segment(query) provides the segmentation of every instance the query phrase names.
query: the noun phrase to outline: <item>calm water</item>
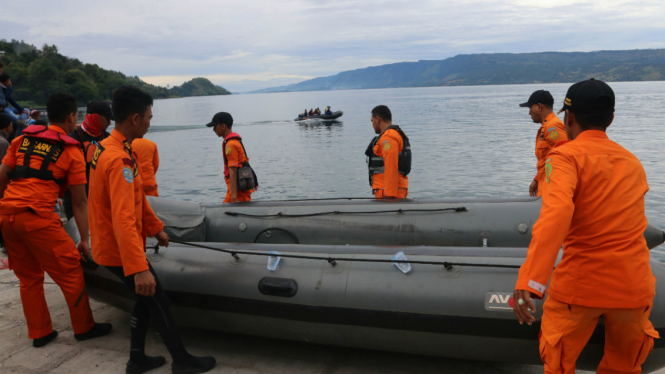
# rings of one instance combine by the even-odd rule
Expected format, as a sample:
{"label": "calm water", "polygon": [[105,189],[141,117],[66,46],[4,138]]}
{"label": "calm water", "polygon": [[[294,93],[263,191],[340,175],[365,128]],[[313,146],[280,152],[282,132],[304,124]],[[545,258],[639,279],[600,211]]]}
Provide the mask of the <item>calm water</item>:
{"label": "calm water", "polygon": [[[370,120],[370,111],[375,105],[388,104],[393,114],[393,122],[403,128],[411,140],[414,164],[409,179],[409,197],[414,198],[511,198],[528,196],[528,187],[535,174],[534,140],[539,127],[530,120],[528,109],[518,107],[533,91],[543,88],[552,92],[558,109],[570,84],[417,88],[239,95],[160,100],[154,102],[152,128],[146,137],[156,142],[159,148],[161,163],[157,178],[162,197],[210,203],[222,203],[226,190],[223,178],[222,139],[216,137],[211,128],[203,127],[217,111],[229,111],[235,119],[234,130],[242,136],[251,162],[259,177],[260,188],[252,197],[263,200],[338,197],[370,197],[364,151],[374,135]],[[647,216],[654,225],[665,228],[665,190],[663,165],[665,82],[611,83],[617,95],[616,119],[608,131],[609,136],[635,154],[643,162],[651,188],[646,199]],[[322,110],[328,105],[345,112],[338,122],[293,122],[302,109],[319,106]]]}

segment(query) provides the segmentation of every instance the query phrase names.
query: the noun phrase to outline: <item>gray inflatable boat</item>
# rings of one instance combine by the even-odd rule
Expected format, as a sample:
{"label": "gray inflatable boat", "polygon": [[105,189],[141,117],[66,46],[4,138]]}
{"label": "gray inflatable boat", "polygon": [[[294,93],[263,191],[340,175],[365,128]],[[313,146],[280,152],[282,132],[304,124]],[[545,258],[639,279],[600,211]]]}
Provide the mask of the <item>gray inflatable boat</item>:
{"label": "gray inflatable boat", "polygon": [[[360,199],[272,202],[208,205],[149,197],[153,208],[163,221],[170,236],[183,244],[173,243],[167,248],[148,248],[147,255],[168,294],[177,322],[184,326],[324,344],[466,359],[526,364],[540,364],[538,341],[539,322],[531,326],[520,326],[514,317],[511,298],[519,266],[524,261],[532,227],[538,216],[541,200],[421,200],[383,201]],[[118,279],[102,267],[85,272],[90,297],[129,311],[133,300]],[[603,354],[604,330],[600,323],[578,362],[580,369],[595,369]],[[660,291],[655,300],[651,319],[656,329],[665,335],[665,298]],[[645,373],[665,367],[665,345],[659,339],[644,368]],[[651,248],[664,242],[663,231],[651,226],[644,232]],[[651,264],[659,290],[665,290],[665,267],[654,259]],[[392,256],[401,251],[409,263],[393,264]],[[538,321],[542,310],[542,302],[538,301]]]}

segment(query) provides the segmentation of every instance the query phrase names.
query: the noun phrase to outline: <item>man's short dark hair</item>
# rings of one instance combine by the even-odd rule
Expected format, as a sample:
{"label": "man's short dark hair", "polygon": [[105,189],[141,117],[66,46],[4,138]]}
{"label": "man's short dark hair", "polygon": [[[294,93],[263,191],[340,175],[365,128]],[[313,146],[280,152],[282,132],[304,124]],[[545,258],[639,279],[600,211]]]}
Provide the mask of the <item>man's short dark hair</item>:
{"label": "man's short dark hair", "polygon": [[380,105],[373,108],[372,113],[371,111],[373,118],[374,116],[378,117],[384,121],[391,122],[392,120],[392,115],[390,110],[387,106],[383,105]]}
{"label": "man's short dark hair", "polygon": [[127,85],[123,85],[114,91],[112,97],[112,110],[116,123],[125,121],[126,119],[135,114],[139,114],[142,119],[148,107],[153,105],[153,97],[148,93],[135,86]]}
{"label": "man's short dark hair", "polygon": [[606,129],[610,124],[612,120],[613,112],[609,111],[605,112],[585,113],[573,113],[578,123],[582,129],[587,130],[593,128],[597,128]]}
{"label": "man's short dark hair", "polygon": [[76,98],[69,94],[58,92],[49,96],[47,103],[47,116],[50,122],[59,123],[64,123],[70,114],[78,112],[78,108]]}
{"label": "man's short dark hair", "polygon": [[0,82],[4,82],[9,79],[11,78],[9,74],[5,72],[4,71],[1,75],[0,73]]}

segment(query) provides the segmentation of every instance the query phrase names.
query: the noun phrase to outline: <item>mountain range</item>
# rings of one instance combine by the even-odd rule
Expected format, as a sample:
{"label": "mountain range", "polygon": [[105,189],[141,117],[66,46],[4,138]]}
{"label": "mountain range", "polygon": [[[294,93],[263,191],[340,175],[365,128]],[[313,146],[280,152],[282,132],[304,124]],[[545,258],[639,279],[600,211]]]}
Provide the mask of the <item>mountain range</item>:
{"label": "mountain range", "polygon": [[332,76],[316,78],[290,85],[263,89],[254,93],[386,88],[479,85],[525,84],[536,83],[562,83],[575,82],[594,77],[606,81],[646,81],[665,80],[665,49],[581,52],[562,52],[477,54],[459,55],[442,60],[423,60],[415,62],[402,62],[342,72]]}

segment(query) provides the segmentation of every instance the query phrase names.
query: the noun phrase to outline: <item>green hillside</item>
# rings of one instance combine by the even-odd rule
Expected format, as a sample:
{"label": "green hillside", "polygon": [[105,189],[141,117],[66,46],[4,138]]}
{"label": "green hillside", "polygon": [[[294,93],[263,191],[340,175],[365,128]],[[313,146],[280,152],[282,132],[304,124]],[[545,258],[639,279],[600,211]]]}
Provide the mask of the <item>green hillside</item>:
{"label": "green hillside", "polygon": [[196,78],[179,86],[168,88],[148,84],[136,76],[132,77],[119,72],[104,69],[95,64],[84,63],[77,59],[61,55],[55,45],[44,45],[41,50],[33,46],[13,40],[9,42],[0,39],[0,51],[6,52],[0,59],[5,66],[4,71],[10,74],[14,89],[13,97],[18,101],[26,103],[30,106],[43,106],[50,94],[58,91],[70,93],[75,96],[82,106],[93,100],[110,100],[113,91],[118,87],[125,84],[131,84],[139,87],[150,93],[155,99],[191,96],[216,95],[222,95],[231,94],[227,90],[214,85],[208,80],[204,78]]}
{"label": "green hillside", "polygon": [[333,76],[317,78],[286,86],[265,89],[256,92],[274,92],[410,87],[519,84],[542,83],[564,83],[575,82],[593,77],[607,81],[644,81],[665,80],[665,49],[645,50],[578,52],[569,53],[557,52],[510,54],[487,54],[459,55],[443,60],[405,62],[342,72]]}

